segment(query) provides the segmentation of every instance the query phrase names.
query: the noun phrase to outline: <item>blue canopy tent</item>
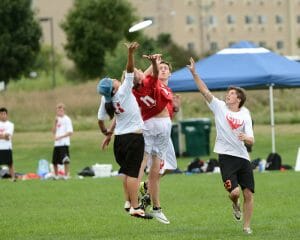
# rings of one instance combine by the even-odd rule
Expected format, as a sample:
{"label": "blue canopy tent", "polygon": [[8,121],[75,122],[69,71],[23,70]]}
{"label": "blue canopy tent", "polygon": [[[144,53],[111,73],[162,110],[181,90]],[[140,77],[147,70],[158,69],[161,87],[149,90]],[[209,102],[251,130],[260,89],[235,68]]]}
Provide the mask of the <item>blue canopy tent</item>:
{"label": "blue canopy tent", "polygon": [[[275,153],[275,138],[274,117],[273,94],[273,88],[294,87],[300,87],[300,67],[299,63],[290,60],[284,57],[272,52],[265,48],[259,47],[252,43],[246,41],[242,41],[220,51],[215,54],[200,61],[196,62],[195,66],[197,72],[201,78],[206,84],[210,90],[222,90],[227,89],[228,86],[233,85],[245,88],[246,89],[262,89],[269,88],[270,98],[270,108],[272,137],[272,152]],[[185,92],[198,91],[198,89],[189,70],[186,67],[173,73],[169,80],[169,87],[175,92]]]}

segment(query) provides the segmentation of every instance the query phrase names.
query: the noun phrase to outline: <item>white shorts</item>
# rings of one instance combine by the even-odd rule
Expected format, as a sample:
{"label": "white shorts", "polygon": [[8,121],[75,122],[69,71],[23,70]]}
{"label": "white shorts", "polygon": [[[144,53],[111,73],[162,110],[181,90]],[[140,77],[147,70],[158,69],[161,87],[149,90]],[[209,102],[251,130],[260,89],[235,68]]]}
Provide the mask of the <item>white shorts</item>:
{"label": "white shorts", "polygon": [[[158,173],[163,174],[167,170],[173,170],[177,169],[177,162],[174,147],[171,138],[169,138],[169,143],[167,148],[166,157],[166,161],[161,160],[164,162],[161,164],[160,165],[160,172]],[[152,164],[152,157],[150,154],[147,161],[147,170],[145,171],[149,172],[149,170]]]}
{"label": "white shorts", "polygon": [[155,155],[162,160],[166,160],[166,155],[169,143],[169,141],[171,134],[171,129],[172,125],[171,121],[169,117],[165,117],[167,118],[152,118],[144,122],[144,127],[143,131],[145,142],[145,152],[150,155]]}

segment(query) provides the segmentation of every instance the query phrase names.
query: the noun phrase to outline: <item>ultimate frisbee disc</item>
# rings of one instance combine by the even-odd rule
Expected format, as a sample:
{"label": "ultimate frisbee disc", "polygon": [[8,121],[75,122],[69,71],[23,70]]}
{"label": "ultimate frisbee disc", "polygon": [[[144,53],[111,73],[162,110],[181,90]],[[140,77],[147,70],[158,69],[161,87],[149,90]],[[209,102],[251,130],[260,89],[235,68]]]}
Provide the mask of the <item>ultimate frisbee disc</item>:
{"label": "ultimate frisbee disc", "polygon": [[147,20],[140,22],[136,24],[129,28],[129,32],[133,32],[141,30],[151,25],[152,24],[152,20]]}

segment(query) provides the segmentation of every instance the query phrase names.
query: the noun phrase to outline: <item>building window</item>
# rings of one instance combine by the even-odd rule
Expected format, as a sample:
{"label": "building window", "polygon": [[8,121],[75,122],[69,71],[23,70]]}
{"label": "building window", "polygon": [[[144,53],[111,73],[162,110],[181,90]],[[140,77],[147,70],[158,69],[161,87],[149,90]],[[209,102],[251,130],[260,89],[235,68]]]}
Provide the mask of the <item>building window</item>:
{"label": "building window", "polygon": [[231,15],[228,15],[227,18],[227,23],[230,24],[234,24],[236,21],[235,17]]}
{"label": "building window", "polygon": [[245,18],[245,24],[249,24],[253,23],[253,19],[252,16],[250,16],[246,15]]}
{"label": "building window", "polygon": [[214,16],[209,16],[208,21],[209,21],[209,25],[214,26],[218,25],[217,24],[217,18]]}
{"label": "building window", "polygon": [[215,52],[219,49],[218,47],[218,43],[216,42],[211,42],[210,45],[210,51]]}
{"label": "building window", "polygon": [[192,16],[187,16],[186,19],[186,24],[190,25],[194,23],[195,21],[194,17]]}
{"label": "building window", "polygon": [[258,23],[261,24],[266,24],[267,20],[267,17],[265,16],[259,15],[258,18]]}
{"label": "building window", "polygon": [[187,45],[188,50],[190,51],[194,51],[195,49],[195,44],[191,42],[190,41]]}
{"label": "building window", "polygon": [[282,24],[283,22],[283,17],[279,15],[277,15],[276,14],[275,19],[276,24]]}
{"label": "building window", "polygon": [[259,41],[258,45],[261,47],[267,48],[266,47],[266,42],[264,41]]}
{"label": "building window", "polygon": [[276,44],[276,48],[279,49],[283,49],[284,47],[284,42],[282,41],[277,41]]}
{"label": "building window", "polygon": [[298,15],[296,20],[299,25],[300,23],[300,15]]}

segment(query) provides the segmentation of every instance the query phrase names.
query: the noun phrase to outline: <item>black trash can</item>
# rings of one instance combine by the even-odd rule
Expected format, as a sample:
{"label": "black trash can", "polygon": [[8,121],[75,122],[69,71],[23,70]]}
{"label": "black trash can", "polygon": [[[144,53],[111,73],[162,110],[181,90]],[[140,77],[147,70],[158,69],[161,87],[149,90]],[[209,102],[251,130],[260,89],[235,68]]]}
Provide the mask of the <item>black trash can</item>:
{"label": "black trash can", "polygon": [[197,156],[205,156],[210,155],[210,139],[211,123],[210,119],[206,118],[199,118],[197,119],[190,119],[184,120],[180,122],[181,126],[181,130],[182,132],[185,136],[185,140],[186,150],[185,155],[194,157]]}
{"label": "black trash can", "polygon": [[179,156],[180,155],[179,146],[179,125],[174,123],[172,125],[171,135],[171,139],[173,143],[174,148],[176,156]]}

